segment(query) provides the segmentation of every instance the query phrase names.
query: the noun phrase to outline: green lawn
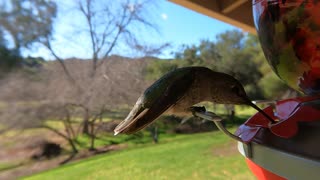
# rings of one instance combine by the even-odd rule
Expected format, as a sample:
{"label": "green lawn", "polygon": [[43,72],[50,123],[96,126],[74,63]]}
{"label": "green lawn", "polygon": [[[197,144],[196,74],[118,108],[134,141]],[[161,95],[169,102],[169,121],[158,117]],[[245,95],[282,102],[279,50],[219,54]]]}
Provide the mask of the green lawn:
{"label": "green lawn", "polygon": [[243,158],[235,149],[236,144],[220,132],[208,133],[188,135],[179,135],[165,138],[161,138],[159,144],[148,144],[133,146],[128,149],[111,153],[100,155],[64,166],[26,178],[24,179],[74,179],[78,180],[83,179],[117,179],[121,180],[126,179],[213,179],[254,179],[247,167]]}

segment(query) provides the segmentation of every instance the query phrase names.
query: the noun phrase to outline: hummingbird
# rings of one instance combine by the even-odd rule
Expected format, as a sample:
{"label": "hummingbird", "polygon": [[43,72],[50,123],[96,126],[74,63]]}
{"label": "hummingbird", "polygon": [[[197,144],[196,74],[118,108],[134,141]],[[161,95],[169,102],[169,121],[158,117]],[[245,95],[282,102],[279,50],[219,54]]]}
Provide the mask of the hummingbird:
{"label": "hummingbird", "polygon": [[192,106],[205,101],[213,102],[219,104],[249,105],[254,108],[268,118],[271,123],[274,123],[275,121],[251,101],[248,97],[243,87],[240,82],[230,75],[221,72],[217,72],[205,67],[182,67],[169,72],[156,81],[148,88],[145,91],[138,99],[133,108],[128,115],[114,130],[114,134],[116,135],[120,133],[131,134],[137,132],[155,121],[160,115],[164,114],[185,115],[194,111],[204,111],[204,108]]}

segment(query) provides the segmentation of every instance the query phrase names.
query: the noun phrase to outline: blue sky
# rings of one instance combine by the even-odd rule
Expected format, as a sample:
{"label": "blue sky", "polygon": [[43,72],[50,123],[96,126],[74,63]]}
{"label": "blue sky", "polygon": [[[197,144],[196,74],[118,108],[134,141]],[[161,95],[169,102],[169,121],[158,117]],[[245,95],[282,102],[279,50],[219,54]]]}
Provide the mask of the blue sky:
{"label": "blue sky", "polygon": [[[225,23],[209,17],[201,14],[168,1],[163,1],[161,4],[161,13],[160,17],[162,17],[162,21],[159,23],[163,33],[163,38],[174,43],[179,44],[190,44],[199,42],[200,39],[209,39],[213,40],[217,34],[221,33],[227,30],[235,29],[235,27]],[[163,18],[164,14],[167,18]]]}
{"label": "blue sky", "polygon": [[[217,34],[221,33],[227,30],[237,29],[235,27],[230,25],[190,10],[165,0],[159,0],[156,10],[152,10],[152,17],[159,28],[159,33],[151,33],[147,32],[143,33],[144,41],[152,43],[167,42],[171,43],[171,48],[166,50],[160,57],[165,58],[170,58],[171,54],[170,53],[175,51],[183,44],[191,45],[192,44],[197,44],[202,39],[207,39],[214,40]],[[81,28],[81,22],[73,12],[69,3],[73,1],[56,0],[60,6],[57,24],[55,24],[55,40],[53,45],[58,53],[64,58],[74,57],[83,58],[90,58],[89,48],[81,43],[89,40],[85,37],[79,36],[74,42],[70,41],[72,34],[72,28],[77,27]],[[43,48],[38,47],[30,51],[25,51],[23,55],[41,56],[47,59],[52,59],[50,53]]]}

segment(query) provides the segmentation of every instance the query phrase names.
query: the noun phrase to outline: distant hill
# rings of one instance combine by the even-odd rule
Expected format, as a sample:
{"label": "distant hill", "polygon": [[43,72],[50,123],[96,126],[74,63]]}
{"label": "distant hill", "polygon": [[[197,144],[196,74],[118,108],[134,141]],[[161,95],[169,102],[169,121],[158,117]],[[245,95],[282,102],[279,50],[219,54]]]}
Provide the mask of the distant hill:
{"label": "distant hill", "polygon": [[74,85],[69,81],[59,61],[44,61],[39,65],[34,67],[35,69],[32,73],[20,72],[13,73],[5,79],[3,79],[0,88],[2,92],[0,96],[0,100],[9,101],[47,101],[55,103],[77,103],[86,104],[90,107],[100,107],[104,102],[109,106],[115,106],[124,104],[129,105],[134,104],[137,99],[144,90],[151,82],[145,78],[145,69],[148,64],[157,58],[151,57],[147,57],[135,59],[119,56],[112,56],[102,60],[104,61],[92,78],[92,61],[83,59],[70,58],[63,61],[74,81]]}

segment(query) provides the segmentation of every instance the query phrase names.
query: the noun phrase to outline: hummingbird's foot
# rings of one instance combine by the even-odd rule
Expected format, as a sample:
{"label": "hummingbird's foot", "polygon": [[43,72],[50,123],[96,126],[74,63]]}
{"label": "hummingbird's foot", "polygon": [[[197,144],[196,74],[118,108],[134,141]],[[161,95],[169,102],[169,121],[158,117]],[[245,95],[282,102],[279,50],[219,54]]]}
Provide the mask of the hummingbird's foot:
{"label": "hummingbird's foot", "polygon": [[193,106],[189,108],[191,109],[190,110],[195,118],[198,118],[209,121],[222,121],[222,118],[214,113],[209,111],[206,111],[206,108],[203,106]]}
{"label": "hummingbird's foot", "polygon": [[199,117],[195,114],[198,113],[205,113],[206,112],[206,108],[203,106],[192,106],[191,105],[190,110],[192,113],[194,117]]}
{"label": "hummingbird's foot", "polygon": [[225,134],[233,139],[237,140],[242,142],[242,139],[240,137],[236,136],[232,133],[231,133],[225,128],[221,122],[223,119],[219,116],[212,112],[208,111],[204,111],[202,110],[206,108],[204,107],[191,107],[195,111],[192,111],[194,116],[200,118],[205,119],[203,120],[213,121],[220,131],[221,131]]}

